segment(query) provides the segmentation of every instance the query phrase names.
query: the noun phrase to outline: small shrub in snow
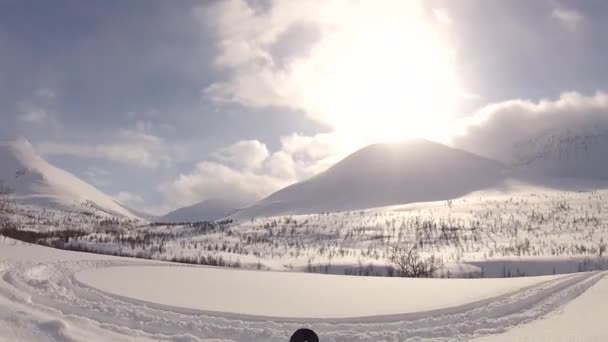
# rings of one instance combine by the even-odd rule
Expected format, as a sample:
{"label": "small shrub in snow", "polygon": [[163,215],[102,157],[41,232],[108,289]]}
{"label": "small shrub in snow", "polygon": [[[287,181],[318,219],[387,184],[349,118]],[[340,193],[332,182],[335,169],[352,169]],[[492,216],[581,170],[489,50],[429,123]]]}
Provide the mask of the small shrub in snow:
{"label": "small shrub in snow", "polygon": [[395,270],[396,275],[404,277],[413,277],[417,278],[422,277],[433,277],[436,273],[438,271],[444,267],[442,260],[433,255],[427,258],[424,258],[420,256],[416,248],[412,248],[407,250],[395,246],[390,257],[390,261]]}

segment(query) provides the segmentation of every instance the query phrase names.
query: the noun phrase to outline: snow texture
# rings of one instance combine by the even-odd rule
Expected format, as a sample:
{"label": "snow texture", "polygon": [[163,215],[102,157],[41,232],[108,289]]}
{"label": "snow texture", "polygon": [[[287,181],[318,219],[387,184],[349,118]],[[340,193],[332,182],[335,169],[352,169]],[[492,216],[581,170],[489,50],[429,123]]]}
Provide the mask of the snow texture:
{"label": "snow texture", "polygon": [[[239,273],[231,270],[219,270],[88,254],[53,250],[38,246],[31,246],[5,239],[0,250],[0,341],[206,341],[287,341],[292,332],[304,326],[315,329],[323,341],[371,341],[466,340],[504,332],[515,327],[514,332],[536,324],[563,324],[560,314],[552,314],[547,321],[535,321],[565,305],[566,315],[573,315],[588,305],[596,307],[608,293],[604,272],[587,272],[563,276],[504,280],[499,283],[485,283],[485,295],[474,299],[462,288],[450,294],[451,280],[434,279],[428,282],[445,282],[445,294],[435,296],[437,288],[416,286],[417,281],[410,279],[388,279],[402,284],[387,291],[403,303],[402,314],[325,318],[321,312],[315,318],[273,317],[252,314],[265,313],[264,305],[251,305],[261,311],[246,314],[213,312],[203,308],[188,308],[175,301],[181,288],[164,287],[165,298],[155,298],[149,290],[138,298],[130,298],[128,293],[117,294],[129,286],[147,287],[172,272],[174,283],[214,281],[221,286],[201,288],[201,293],[192,295],[194,303],[198,296],[210,298],[215,295],[228,299],[238,288],[227,288],[221,276],[239,281]],[[267,306],[284,305],[280,297],[283,289],[301,281],[295,274],[284,274],[281,283],[276,283],[276,273],[260,272],[253,278],[266,279],[274,290],[261,295],[268,301]],[[309,275],[304,285],[311,292],[331,286],[330,282],[359,283],[359,278]],[[350,299],[363,307],[359,313],[365,313],[365,307],[377,315],[376,305],[366,305],[366,301],[377,289],[371,286],[367,292],[362,284],[356,289],[358,297]],[[246,309],[256,298],[260,283],[247,290],[247,282],[235,285],[249,294],[238,298],[236,305]],[[602,322],[574,320],[590,329],[582,334],[592,340],[601,335]],[[125,273],[113,274],[112,282],[98,283],[106,272],[125,272],[132,271],[136,274],[129,278],[124,277]],[[580,300],[575,299],[598,282],[600,283]],[[398,297],[415,299],[411,307]],[[93,277],[93,281],[87,286],[81,280]],[[341,287],[347,297],[351,288]],[[483,286],[471,280],[471,287]],[[419,298],[427,296],[428,306]],[[308,303],[323,308],[323,303]],[[176,273],[172,268],[189,271]]]}

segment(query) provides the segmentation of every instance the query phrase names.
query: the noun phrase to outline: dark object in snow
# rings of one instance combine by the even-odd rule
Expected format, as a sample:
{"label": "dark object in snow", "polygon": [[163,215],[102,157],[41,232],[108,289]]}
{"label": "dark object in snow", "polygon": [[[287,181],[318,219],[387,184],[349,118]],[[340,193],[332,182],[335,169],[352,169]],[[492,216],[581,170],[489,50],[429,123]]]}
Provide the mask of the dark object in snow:
{"label": "dark object in snow", "polygon": [[319,338],[315,332],[309,329],[304,328],[296,331],[291,337],[290,342],[319,342]]}

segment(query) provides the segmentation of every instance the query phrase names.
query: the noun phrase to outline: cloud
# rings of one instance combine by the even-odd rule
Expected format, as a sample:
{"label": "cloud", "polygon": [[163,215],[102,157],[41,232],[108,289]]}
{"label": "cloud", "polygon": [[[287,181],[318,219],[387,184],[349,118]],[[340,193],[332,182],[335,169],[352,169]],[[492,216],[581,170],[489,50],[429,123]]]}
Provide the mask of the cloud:
{"label": "cloud", "polygon": [[[236,103],[249,107],[284,107],[303,112],[311,119],[335,128],[340,127],[362,135],[371,130],[363,127],[371,125],[373,130],[386,129],[386,124],[379,125],[370,113],[383,113],[383,118],[396,120],[402,113],[419,111],[438,101],[426,101],[430,93],[451,91],[454,84],[451,70],[445,70],[442,58],[449,55],[441,45],[437,36],[432,33],[420,2],[393,0],[358,2],[343,0],[271,1],[268,9],[258,10],[243,0],[220,1],[199,10],[200,21],[215,34],[218,53],[215,59],[215,66],[227,74],[226,78],[204,88],[204,95],[219,103]],[[302,46],[298,48],[284,46],[290,44]],[[410,123],[403,130],[414,126]]]}
{"label": "cloud", "polygon": [[567,28],[571,30],[575,30],[577,28],[584,18],[582,14],[578,11],[571,9],[557,8],[552,11],[552,17],[557,20]]}
{"label": "cloud", "polygon": [[281,142],[282,150],[293,155],[301,155],[306,158],[313,159],[322,159],[334,153],[336,145],[334,134],[326,133],[320,133],[313,136],[307,136],[295,133],[291,135],[281,137]]}
{"label": "cloud", "polygon": [[158,188],[164,196],[169,207],[184,206],[211,198],[229,199],[252,203],[288,185],[310,177],[325,170],[335,162],[340,155],[335,148],[334,135],[325,133],[311,136],[297,134],[281,137],[281,148],[272,153],[268,152],[266,145],[256,140],[250,140],[240,141],[222,149],[212,155],[212,160],[205,160],[200,162],[189,172],[180,174],[177,178],[172,181],[163,184]]}
{"label": "cloud", "polygon": [[[349,153],[358,148],[360,146],[354,145],[346,147],[341,143],[337,133],[319,133],[311,136],[296,134],[281,137],[281,150],[275,153],[266,163],[268,168],[277,172],[277,170],[286,174],[293,174],[295,178],[299,180],[311,177],[325,170]],[[292,167],[289,172],[287,167]],[[279,160],[283,163],[279,166]]]}
{"label": "cloud", "polygon": [[163,164],[168,165],[171,163],[170,149],[162,139],[156,136],[137,130],[121,129],[113,137],[112,142],[102,143],[94,145],[67,143],[47,141],[36,144],[41,154],[46,155],[63,155],[84,158],[106,159],[112,161],[144,168],[157,168]]}
{"label": "cloud", "polygon": [[223,148],[214,154],[214,157],[220,161],[238,169],[250,170],[254,170],[260,167],[262,163],[269,155],[266,145],[256,140],[246,140],[244,141],[240,141],[227,147]]}
{"label": "cloud", "polygon": [[232,199],[245,202],[249,201],[252,202],[287,184],[279,178],[250,171],[237,170],[225,165],[214,162],[205,161],[197,164],[195,168],[190,173],[182,174],[175,180],[160,186],[160,190],[171,204],[177,206],[183,206],[192,204],[207,199],[219,198],[222,199]]}
{"label": "cloud", "polygon": [[568,92],[560,95],[559,99],[551,100],[546,99],[535,102],[524,100],[511,100],[488,105],[476,112],[474,116],[465,120],[459,134],[452,137],[452,144],[458,147],[488,157],[508,162],[512,162],[517,157],[515,147],[541,137],[566,134],[585,135],[608,134],[608,93],[601,92],[588,96],[575,92]]}
{"label": "cloud", "polygon": [[283,151],[279,151],[274,153],[265,161],[265,165],[266,169],[271,176],[287,180],[294,180],[298,178],[296,167],[296,164],[291,155]]}
{"label": "cloud", "polygon": [[[257,12],[244,0],[231,0],[216,3],[212,6],[207,6],[200,8],[199,16],[204,25],[215,33],[219,52],[215,59],[215,66],[231,73],[228,80],[214,83],[205,89],[205,94],[214,100],[220,102],[234,102],[253,107],[262,107],[275,105],[290,107],[287,83],[290,77],[291,70],[282,71],[277,70],[274,61],[275,57],[271,53],[271,47],[276,43],[278,38],[297,22],[304,21],[306,17],[314,21],[316,17],[312,12],[310,6],[302,6],[298,9],[293,2],[272,2],[269,11]],[[311,1],[306,4],[321,4],[317,1]],[[294,102],[292,106],[299,107],[299,103]]]}

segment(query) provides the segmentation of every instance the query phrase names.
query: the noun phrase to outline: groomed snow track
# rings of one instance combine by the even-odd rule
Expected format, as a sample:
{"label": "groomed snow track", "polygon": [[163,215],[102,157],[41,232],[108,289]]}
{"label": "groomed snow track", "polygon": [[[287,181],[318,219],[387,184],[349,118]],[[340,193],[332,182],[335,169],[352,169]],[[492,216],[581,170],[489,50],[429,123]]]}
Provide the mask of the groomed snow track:
{"label": "groomed snow track", "polygon": [[185,341],[288,341],[291,333],[304,326],[310,327],[320,334],[321,341],[409,341],[425,339],[442,340],[469,340],[475,337],[503,332],[517,325],[537,319],[562,306],[581,294],[605,276],[606,272],[579,273],[551,280],[504,295],[460,306],[437,310],[399,315],[330,319],[292,319],[211,312],[179,308],[144,302],[110,294],[85,285],[75,279],[75,274],[82,270],[116,266],[147,265],[153,267],[154,263],[146,263],[129,260],[93,260],[87,261],[73,260],[69,261],[25,261],[0,263],[0,306],[20,307],[54,319],[38,322],[39,328],[53,332],[46,336],[58,341],[78,341],[78,335],[71,334],[69,321],[76,321],[95,328],[95,331],[107,332],[117,336],[124,336],[126,340]]}

